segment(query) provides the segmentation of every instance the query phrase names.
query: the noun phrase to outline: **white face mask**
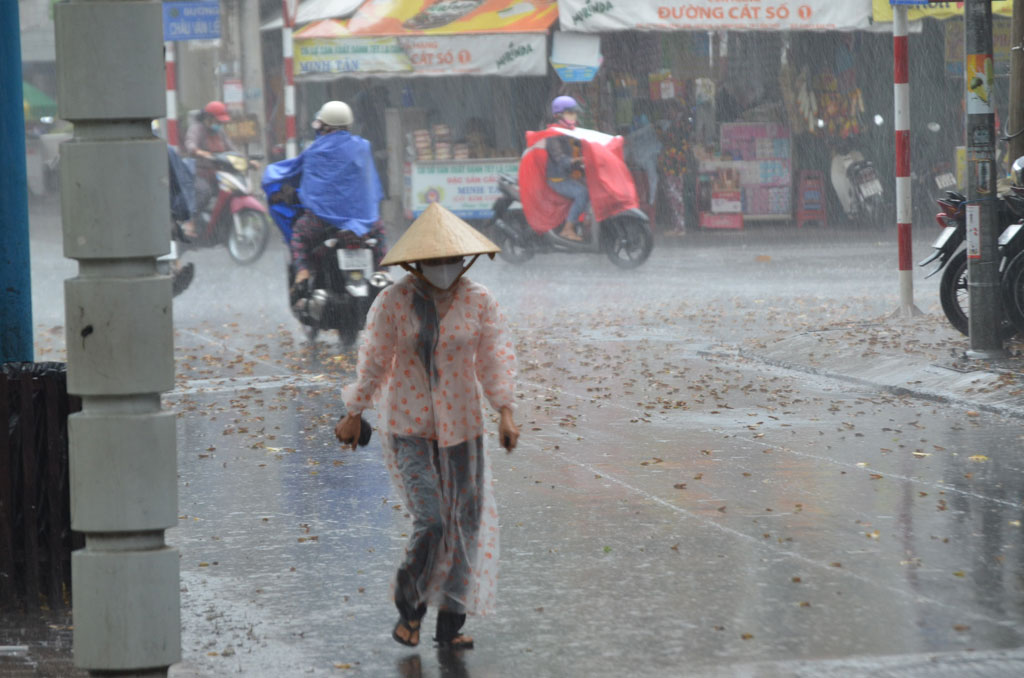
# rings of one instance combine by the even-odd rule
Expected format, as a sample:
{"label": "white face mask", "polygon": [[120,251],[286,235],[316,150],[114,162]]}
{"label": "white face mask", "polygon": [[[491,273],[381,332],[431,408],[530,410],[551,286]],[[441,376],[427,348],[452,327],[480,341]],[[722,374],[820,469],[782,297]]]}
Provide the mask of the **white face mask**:
{"label": "white face mask", "polygon": [[433,265],[420,263],[420,270],[424,278],[432,285],[441,290],[446,290],[450,288],[464,271],[464,262],[461,258],[459,261],[453,263]]}

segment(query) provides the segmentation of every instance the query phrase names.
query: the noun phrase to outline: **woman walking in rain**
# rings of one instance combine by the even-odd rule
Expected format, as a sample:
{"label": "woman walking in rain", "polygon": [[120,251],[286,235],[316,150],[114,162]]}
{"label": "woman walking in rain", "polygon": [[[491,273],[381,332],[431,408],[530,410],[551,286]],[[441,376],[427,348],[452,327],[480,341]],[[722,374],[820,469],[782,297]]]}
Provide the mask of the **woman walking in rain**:
{"label": "woman walking in rain", "polygon": [[400,264],[409,274],[380,294],[370,309],[359,352],[356,381],[342,390],[347,412],[334,428],[339,441],[354,448],[360,433],[362,411],[376,408],[386,466],[413,519],[413,530],[392,588],[400,617],[391,634],[398,643],[412,647],[419,643],[421,622],[429,605],[438,609],[435,639],[442,648],[467,649],[473,646],[472,638],[460,632],[467,614],[485,614],[494,610],[499,552],[498,520],[484,435],[483,398],[500,413],[499,440],[509,453],[517,444],[519,433],[513,419],[515,358],[503,315],[488,290],[463,275],[482,253],[492,257],[500,248],[436,202],[416,220],[383,260],[383,265]]}

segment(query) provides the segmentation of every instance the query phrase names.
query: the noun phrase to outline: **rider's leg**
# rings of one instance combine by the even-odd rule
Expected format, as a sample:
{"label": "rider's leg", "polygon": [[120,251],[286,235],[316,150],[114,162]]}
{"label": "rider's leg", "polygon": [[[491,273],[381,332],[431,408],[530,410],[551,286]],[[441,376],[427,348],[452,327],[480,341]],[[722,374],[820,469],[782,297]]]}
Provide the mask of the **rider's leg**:
{"label": "rider's leg", "polygon": [[581,214],[585,212],[589,205],[589,196],[586,185],[581,182],[569,179],[558,182],[549,182],[549,186],[559,194],[572,200],[567,221],[558,234],[564,238],[577,241],[582,240],[575,232],[575,227]]}

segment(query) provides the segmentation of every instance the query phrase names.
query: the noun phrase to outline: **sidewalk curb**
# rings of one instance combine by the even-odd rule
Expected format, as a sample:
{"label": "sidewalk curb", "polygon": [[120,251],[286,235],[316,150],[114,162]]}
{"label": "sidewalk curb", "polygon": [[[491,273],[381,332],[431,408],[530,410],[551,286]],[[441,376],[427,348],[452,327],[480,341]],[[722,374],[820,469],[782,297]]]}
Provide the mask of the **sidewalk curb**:
{"label": "sidewalk curb", "polygon": [[[1016,418],[1024,418],[1024,380],[1018,380],[1014,372],[980,367],[962,369],[919,358],[877,352],[867,360],[861,355],[851,355],[853,351],[817,358],[822,348],[819,331],[793,336],[770,344],[761,349],[736,348],[736,356],[781,368],[883,390],[894,395],[911,397]],[[705,355],[725,356],[723,352],[709,351]]]}

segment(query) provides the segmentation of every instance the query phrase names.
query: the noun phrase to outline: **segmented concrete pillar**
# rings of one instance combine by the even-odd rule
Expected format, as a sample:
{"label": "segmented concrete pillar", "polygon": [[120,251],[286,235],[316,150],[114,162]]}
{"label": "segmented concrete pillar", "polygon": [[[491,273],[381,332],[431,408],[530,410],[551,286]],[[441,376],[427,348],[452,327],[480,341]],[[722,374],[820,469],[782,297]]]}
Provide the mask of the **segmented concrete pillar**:
{"label": "segmented concrete pillar", "polygon": [[59,114],[74,123],[74,138],[61,146],[60,177],[65,256],[79,261],[79,274],[65,283],[68,392],[82,397],[83,410],[69,419],[72,528],[86,535],[86,547],[72,555],[75,664],[94,673],[122,672],[138,676],[163,675],[180,657],[178,552],[164,545],[164,531],[178,520],[174,414],[161,411],[160,393],[173,387],[172,291],[169,277],[157,273],[156,258],[169,250],[168,158],[164,141],[151,135],[150,122],[166,113],[161,3],[153,0],[75,0],[55,5]]}

